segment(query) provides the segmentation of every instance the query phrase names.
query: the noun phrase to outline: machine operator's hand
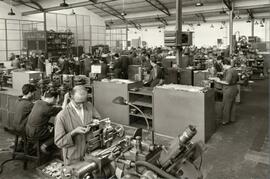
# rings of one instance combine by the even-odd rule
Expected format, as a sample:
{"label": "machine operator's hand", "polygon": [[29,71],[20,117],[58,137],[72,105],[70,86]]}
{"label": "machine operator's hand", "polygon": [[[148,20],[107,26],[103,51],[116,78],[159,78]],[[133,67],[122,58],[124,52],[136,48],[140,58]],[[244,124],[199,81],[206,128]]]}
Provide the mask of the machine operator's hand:
{"label": "machine operator's hand", "polygon": [[66,100],[70,99],[70,95],[68,91],[64,96],[64,100]]}
{"label": "machine operator's hand", "polygon": [[89,127],[84,127],[80,126],[76,128],[71,132],[72,137],[73,136],[77,134],[83,134],[87,133],[90,129]]}

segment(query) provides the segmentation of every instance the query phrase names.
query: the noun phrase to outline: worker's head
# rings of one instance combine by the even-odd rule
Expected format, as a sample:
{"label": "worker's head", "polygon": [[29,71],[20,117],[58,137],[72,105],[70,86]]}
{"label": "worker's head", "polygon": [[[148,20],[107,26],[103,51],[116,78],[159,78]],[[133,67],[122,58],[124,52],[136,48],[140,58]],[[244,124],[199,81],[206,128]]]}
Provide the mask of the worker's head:
{"label": "worker's head", "polygon": [[231,66],[231,62],[232,61],[223,59],[222,62],[223,69],[225,69],[225,70],[230,68]]}
{"label": "worker's head", "polygon": [[80,85],[79,85],[77,86],[76,86],[72,89],[71,94],[71,98],[74,104],[76,105],[80,105],[86,102],[87,100],[87,90],[84,86]]}
{"label": "worker's head", "polygon": [[24,84],[22,88],[23,97],[28,99],[32,99],[34,97],[34,93],[36,90],[35,86],[31,84]]}
{"label": "worker's head", "polygon": [[157,58],[155,56],[151,56],[150,58],[150,62],[151,66],[156,66],[157,64]]}
{"label": "worker's head", "polygon": [[218,56],[217,58],[217,62],[220,63],[222,63],[223,57],[222,56]]}
{"label": "worker's head", "polygon": [[119,57],[120,57],[118,53],[117,52],[114,56],[115,59],[119,59]]}
{"label": "worker's head", "polygon": [[59,95],[58,91],[52,89],[48,89],[50,90],[45,91],[44,96],[43,94],[42,100],[47,102],[48,103],[53,105],[54,103],[55,105]]}
{"label": "worker's head", "polygon": [[150,54],[148,53],[147,52],[145,56],[146,60],[150,60]]}

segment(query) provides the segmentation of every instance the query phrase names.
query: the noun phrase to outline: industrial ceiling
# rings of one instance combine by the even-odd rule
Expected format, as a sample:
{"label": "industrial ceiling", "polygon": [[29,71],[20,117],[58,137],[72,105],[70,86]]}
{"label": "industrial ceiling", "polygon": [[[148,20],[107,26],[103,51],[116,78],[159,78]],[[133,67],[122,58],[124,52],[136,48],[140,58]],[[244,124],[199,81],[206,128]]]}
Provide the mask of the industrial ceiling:
{"label": "industrial ceiling", "polygon": [[[78,7],[84,7],[105,19],[105,23],[109,26],[116,26],[114,27],[130,25],[139,28],[146,26],[157,26],[174,25],[176,17],[176,0],[13,0],[12,2],[14,6],[27,6],[29,9],[21,14],[24,15],[28,15],[42,12],[47,12],[64,9],[70,9]],[[252,18],[259,19],[270,18],[270,0],[196,0],[182,0],[183,9],[182,10],[184,23],[218,22],[227,21],[229,17],[228,12],[230,8],[234,7],[235,19],[247,19]],[[3,0],[9,3],[9,0]],[[64,2],[69,5],[63,5]]]}

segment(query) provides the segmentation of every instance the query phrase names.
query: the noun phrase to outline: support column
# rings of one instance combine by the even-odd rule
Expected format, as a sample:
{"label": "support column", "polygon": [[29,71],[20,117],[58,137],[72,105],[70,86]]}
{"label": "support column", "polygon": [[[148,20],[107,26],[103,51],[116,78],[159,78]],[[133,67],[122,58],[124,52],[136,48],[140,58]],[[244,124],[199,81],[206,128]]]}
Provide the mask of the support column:
{"label": "support column", "polygon": [[6,61],[8,61],[9,60],[8,55],[8,43],[7,32],[8,34],[7,29],[7,19],[4,20],[5,24],[5,39],[6,53]]}
{"label": "support column", "polygon": [[75,18],[76,30],[76,56],[79,57],[79,51],[78,38],[78,23],[77,14],[75,14]]}
{"label": "support column", "polygon": [[254,34],[254,18],[252,18],[251,21],[251,35],[253,38]]}
{"label": "support column", "polygon": [[126,48],[124,49],[128,50],[128,43],[127,45],[128,41],[128,25],[126,25]]}
{"label": "support column", "polygon": [[45,56],[47,57],[48,54],[46,53],[48,53],[47,48],[47,24],[46,20],[47,22],[46,12],[43,12],[44,24],[44,28],[45,42]]}
{"label": "support column", "polygon": [[176,41],[176,58],[177,66],[180,67],[182,66],[182,0],[176,0],[176,38],[177,36]]}
{"label": "support column", "polygon": [[233,42],[234,44],[233,39],[233,8],[230,12],[229,10],[229,39],[230,51],[230,55],[233,54],[234,48],[234,46]]}

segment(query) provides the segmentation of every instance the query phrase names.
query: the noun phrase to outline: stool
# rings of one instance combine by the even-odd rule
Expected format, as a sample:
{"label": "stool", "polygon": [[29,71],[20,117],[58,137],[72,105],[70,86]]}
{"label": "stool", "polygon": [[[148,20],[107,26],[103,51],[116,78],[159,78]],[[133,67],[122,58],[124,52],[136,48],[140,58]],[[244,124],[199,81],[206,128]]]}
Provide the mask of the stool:
{"label": "stool", "polygon": [[18,144],[19,138],[21,138],[24,144],[24,146],[27,142],[26,143],[26,139],[25,135],[22,134],[16,131],[10,131],[14,136],[15,134],[14,149],[12,155],[12,157],[14,160],[17,155],[24,156],[25,152],[24,154],[24,149],[22,152],[18,152],[17,150],[18,148]]}
{"label": "stool", "polygon": [[[31,138],[27,137],[27,143],[24,147],[25,155],[27,159],[32,159],[37,161],[37,165],[39,166],[41,162],[41,155],[40,144],[40,140],[37,138]],[[36,154],[34,155],[30,154],[31,151],[29,149],[29,145],[30,145],[33,144],[33,149],[37,150],[36,151]]]}
{"label": "stool", "polygon": [[[15,135],[14,148],[13,152],[12,153],[12,159],[15,159],[16,156],[18,156],[22,157],[22,159],[24,163],[24,169],[27,169],[27,160],[25,156],[26,152],[25,154],[25,147],[27,144],[27,140],[25,135],[21,133],[14,130],[9,130],[10,133],[14,135]],[[21,138],[23,142],[24,146],[23,147],[23,151],[19,152],[18,150],[17,152],[18,147],[18,143],[20,137]]]}

